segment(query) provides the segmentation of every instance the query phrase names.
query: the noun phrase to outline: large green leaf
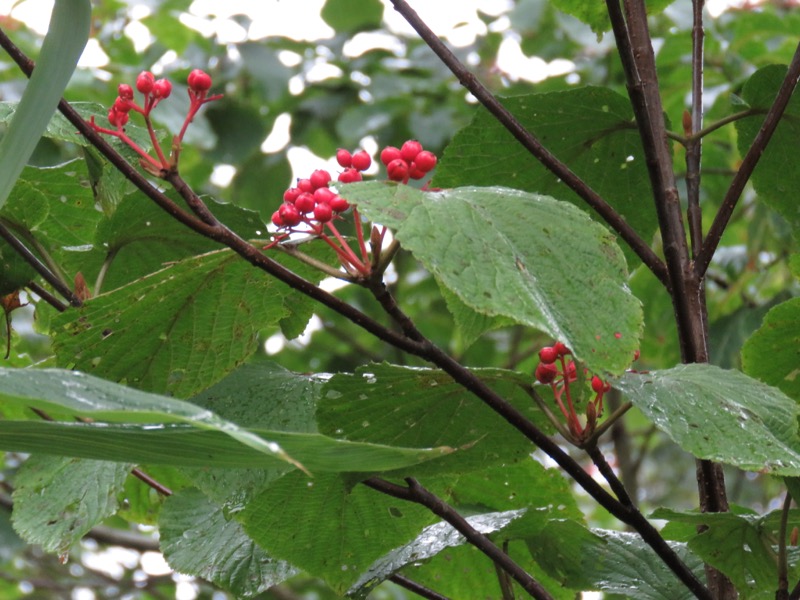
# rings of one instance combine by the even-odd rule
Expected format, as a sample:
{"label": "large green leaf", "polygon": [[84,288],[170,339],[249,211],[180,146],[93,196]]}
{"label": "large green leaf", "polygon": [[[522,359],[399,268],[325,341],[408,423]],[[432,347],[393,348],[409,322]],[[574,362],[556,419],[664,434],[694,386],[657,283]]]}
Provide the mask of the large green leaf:
{"label": "large green leaf", "polygon": [[159,519],[159,536],[161,549],[170,566],[177,571],[206,579],[234,593],[239,597],[249,597],[283,581],[297,573],[296,569],[282,561],[272,559],[246,535],[240,523],[224,513],[221,508],[211,503],[199,490],[189,488],[173,495],[166,502]]}
{"label": "large green leaf", "polygon": [[59,365],[93,373],[104,378],[156,392],[186,397],[206,388],[239,365],[257,349],[259,331],[276,326],[284,320],[306,323],[311,315],[311,306],[295,292],[276,280],[259,271],[231,251],[218,251],[185,260],[138,281],[88,301],[82,309],[62,313],[53,320],[54,347]]}
{"label": "large green leaf", "polygon": [[[337,374],[324,385],[317,411],[317,420],[321,432],[334,437],[355,441],[424,448],[446,446],[462,449],[449,457],[421,468],[426,471],[430,470],[463,473],[500,462],[512,463],[521,460],[531,452],[532,446],[523,436],[515,434],[514,430],[480,400],[453,381],[450,376],[439,370],[409,368],[380,364],[362,368],[353,375]],[[512,402],[524,413],[547,431],[552,431],[552,427],[528,396],[515,385],[518,374],[496,370],[481,371],[485,380]]]}
{"label": "large green leaf", "polygon": [[30,543],[41,544],[45,551],[64,554],[93,527],[115,513],[118,507],[117,496],[122,490],[131,466],[125,464],[102,461],[89,461],[66,457],[34,456],[25,462],[15,477],[13,523],[17,532]]}
{"label": "large green leaf", "polygon": [[593,370],[620,373],[631,363],[642,327],[642,307],[627,289],[625,261],[611,234],[573,205],[547,197],[504,188],[464,188],[424,193],[406,186],[362,183],[348,186],[344,192],[370,220],[392,227],[401,243],[467,305],[484,314],[505,316],[543,331],[568,345],[577,357]]}
{"label": "large green leaf", "polygon": [[679,365],[670,370],[626,374],[614,384],[659,428],[666,432],[680,447],[697,457],[731,464],[742,469],[784,475],[800,475],[800,439],[798,429],[799,406],[779,390],[759,382],[738,371],[721,369],[710,365]]}
{"label": "large green leaf", "polygon": [[[629,99],[609,89],[597,87],[583,87],[564,91],[515,96],[503,99],[504,106],[558,158],[587,183],[624,217],[627,222],[646,240],[650,240],[657,230],[657,216],[651,199],[652,195],[639,133],[633,126],[633,114]],[[586,211],[587,205],[558,178],[524,150],[505,128],[487,111],[479,110],[470,125],[458,132],[446,150],[436,170],[433,183],[438,187],[448,188],[466,185],[491,186],[500,183],[522,190],[547,195],[572,202]],[[626,256],[632,268],[639,260],[625,247]],[[587,5],[598,6],[604,11],[604,3],[581,3]]]}
{"label": "large green leaf", "polygon": [[800,298],[793,298],[771,309],[766,315],[761,326],[747,341],[742,349],[742,360],[743,368],[748,374],[780,389],[796,401],[800,401],[800,373],[797,358],[797,350],[800,346]]}
{"label": "large green leaf", "polygon": [[[529,547],[534,557],[548,574],[572,589],[587,591],[594,590],[641,600],[688,600],[694,596],[689,590],[683,587],[675,575],[645,542],[637,534],[596,529],[591,531],[570,520],[553,520],[545,527],[540,534],[529,539]],[[703,562],[688,550],[686,544],[671,542],[670,545],[684,563],[699,577],[703,577]]]}
{"label": "large green leaf", "polygon": [[[336,440],[319,434],[274,432],[261,428],[245,429],[221,418],[209,410],[181,400],[142,392],[77,372],[49,370],[0,369],[0,400],[4,407],[24,407],[38,409],[61,421],[23,420],[0,420],[0,450],[31,452],[136,463],[202,467],[273,468],[300,463],[310,471],[374,471],[398,469],[447,454],[452,449],[408,449]],[[90,422],[75,422],[77,417]]]}
{"label": "large green leaf", "polygon": [[[800,221],[796,208],[795,195],[800,183],[800,174],[795,167],[794,152],[800,132],[800,96],[795,94],[791,99],[781,120],[752,175],[752,181],[759,198],[787,219],[797,232]],[[771,106],[786,73],[786,66],[770,65],[755,72],[746,83],[740,96],[751,108],[766,110]],[[750,147],[764,120],[764,114],[759,115],[736,121],[739,151],[743,156]]]}
{"label": "large green leaf", "polygon": [[337,593],[342,594],[352,586],[373,562],[393,549],[414,539],[422,529],[437,519],[426,508],[381,494],[362,485],[349,483],[339,476],[326,474],[310,480],[298,472],[290,473],[273,483],[239,514],[248,535],[271,555],[283,559],[313,575],[323,578]]}

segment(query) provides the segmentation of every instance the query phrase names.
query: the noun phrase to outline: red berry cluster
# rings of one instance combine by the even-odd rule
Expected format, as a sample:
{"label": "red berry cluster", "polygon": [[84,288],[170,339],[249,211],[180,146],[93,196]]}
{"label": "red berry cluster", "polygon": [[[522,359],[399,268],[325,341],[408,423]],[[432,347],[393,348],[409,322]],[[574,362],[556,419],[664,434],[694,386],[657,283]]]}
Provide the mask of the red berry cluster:
{"label": "red berry cluster", "polygon": [[[134,99],[134,90],[129,84],[118,85],[118,96],[108,112],[109,123],[117,129],[110,130],[97,125],[93,118],[89,121],[96,131],[117,137],[127,144],[142,157],[141,164],[150,174],[161,175],[163,171],[170,171],[176,168],[180,143],[184,136],[187,128],[202,105],[213,100],[219,99],[222,95],[207,96],[212,84],[211,76],[199,69],[195,69],[188,76],[188,92],[190,100],[190,107],[180,132],[173,143],[173,153],[168,161],[158,142],[150,117],[151,112],[163,100],[169,97],[172,91],[172,85],[167,79],[157,79],[150,71],[144,71],[138,75],[135,84],[136,89],[143,97],[143,104],[138,104]],[[128,123],[130,111],[140,113],[144,118],[157,158],[153,157],[145,151],[125,133],[124,126]]]}
{"label": "red berry cluster", "polygon": [[595,397],[586,404],[586,425],[582,424],[576,412],[575,407],[576,402],[570,386],[577,381],[577,368],[575,362],[566,358],[572,353],[562,342],[557,342],[552,346],[543,347],[539,352],[539,363],[535,371],[535,378],[541,383],[550,385],[556,402],[566,420],[570,434],[579,442],[584,441],[590,437],[595,430],[597,418],[603,415],[603,397],[611,388],[611,384],[594,375],[591,379],[591,388]]}
{"label": "red berry cluster", "polygon": [[381,161],[386,167],[388,179],[407,184],[410,179],[420,180],[435,167],[437,162],[437,157],[432,153],[423,149],[422,145],[417,140],[408,140],[399,149],[392,146],[385,147],[380,155]]}
{"label": "red berry cluster", "polygon": [[[340,263],[350,278],[357,280],[370,276],[378,260],[387,228],[372,226],[369,238],[372,254],[371,261],[366,245],[362,222],[356,207],[352,206],[352,215],[359,247],[355,251],[337,229],[336,223],[351,206],[331,185],[332,177],[328,171],[320,169],[315,171],[307,178],[299,179],[295,185],[284,192],[282,205],[272,214],[271,221],[278,229],[278,233],[266,248],[271,248],[295,233],[311,234],[320,238],[336,252]],[[413,171],[414,178],[421,178],[436,165],[436,157],[430,152],[424,151],[418,141],[409,140],[399,149],[387,146],[381,153],[382,160],[396,154],[399,160],[406,170],[406,174],[398,178],[397,166],[388,172],[391,179],[407,182],[409,170]],[[368,152],[361,150],[352,153],[345,149],[339,149],[336,154],[336,161],[343,170],[338,174],[337,181],[343,184],[357,182],[363,180],[363,173],[372,166],[372,158]]]}

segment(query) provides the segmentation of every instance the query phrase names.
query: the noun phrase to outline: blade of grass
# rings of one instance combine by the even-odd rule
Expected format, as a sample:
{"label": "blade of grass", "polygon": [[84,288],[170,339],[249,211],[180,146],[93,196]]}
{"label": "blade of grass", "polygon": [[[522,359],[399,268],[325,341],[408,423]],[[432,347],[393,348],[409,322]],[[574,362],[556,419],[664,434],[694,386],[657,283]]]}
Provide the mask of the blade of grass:
{"label": "blade of grass", "polygon": [[15,114],[6,133],[0,142],[0,208],[4,204],[19,175],[30,157],[52,116],[72,74],[89,37],[91,10],[90,0],[56,0],[52,11],[49,30],[45,37],[37,65],[19,103]]}

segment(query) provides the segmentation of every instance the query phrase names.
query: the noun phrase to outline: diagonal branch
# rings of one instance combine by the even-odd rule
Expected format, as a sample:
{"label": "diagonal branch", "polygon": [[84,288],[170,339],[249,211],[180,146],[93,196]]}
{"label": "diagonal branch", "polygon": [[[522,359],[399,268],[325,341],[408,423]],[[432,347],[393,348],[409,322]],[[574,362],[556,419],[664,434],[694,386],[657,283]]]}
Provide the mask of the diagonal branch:
{"label": "diagonal branch", "polygon": [[478,531],[450,505],[424,487],[413,478],[406,478],[407,487],[400,486],[378,478],[374,477],[361,482],[365,485],[385,494],[404,500],[422,505],[441,518],[466,538],[468,542],[483,553],[521,585],[524,590],[538,600],[552,600],[552,596],[529,574],[499,548],[485,535]]}
{"label": "diagonal branch", "polygon": [[505,128],[538,160],[586,202],[629,246],[662,283],[667,285],[668,277],[664,263],[622,216],[567,166],[545,148],[533,134],[525,128],[467,68],[431,30],[405,0],[391,0],[394,7],[409,23],[434,52],[458,79]]}
{"label": "diagonal branch", "polygon": [[694,270],[699,277],[704,276],[743,190],[780,121],[791,98],[800,76],[800,43],[797,48],[773,104],[768,111],[763,123],[745,156],[725,195],[719,210],[710,228],[695,262]]}

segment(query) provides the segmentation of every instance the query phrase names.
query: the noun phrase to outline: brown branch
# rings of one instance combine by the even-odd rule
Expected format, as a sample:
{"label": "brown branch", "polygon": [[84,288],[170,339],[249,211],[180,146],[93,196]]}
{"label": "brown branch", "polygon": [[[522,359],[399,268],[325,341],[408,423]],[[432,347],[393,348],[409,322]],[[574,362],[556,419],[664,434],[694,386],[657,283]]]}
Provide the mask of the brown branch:
{"label": "brown branch", "polygon": [[78,307],[82,306],[82,302],[62,280],[56,275],[37,257],[6,227],[4,223],[0,222],[0,235],[14,250],[18,254],[46,281],[68,301],[73,306]]}
{"label": "brown branch", "polygon": [[390,581],[419,596],[428,600],[450,600],[449,598],[430,589],[400,574],[394,574],[388,578]]}
{"label": "brown branch", "polygon": [[483,553],[521,585],[524,590],[538,600],[552,600],[552,596],[529,574],[499,548],[485,535],[479,532],[463,517],[452,507],[443,500],[425,488],[413,478],[406,478],[407,487],[399,486],[378,478],[373,477],[361,482],[369,487],[388,495],[404,500],[422,505],[441,518],[466,538],[468,542]]}
{"label": "brown branch", "polygon": [[702,244],[702,214],[700,206],[700,190],[702,146],[702,137],[695,135],[703,128],[703,81],[704,31],[703,18],[704,0],[693,0],[692,57],[692,88],[689,133],[692,137],[687,142],[685,159],[687,170],[686,179],[688,208],[687,213],[692,253],[692,257],[695,258]]}
{"label": "brown branch", "polygon": [[800,45],[799,43],[774,101],[744,158],[726,193],[719,210],[709,229],[694,265],[694,271],[700,278],[705,274],[746,184],[751,176],[781,119],[791,98],[800,76]]}
{"label": "brown branch", "polygon": [[559,178],[594,210],[631,248],[656,277],[666,285],[668,277],[664,263],[622,216],[568,167],[543,146],[536,137],[521,124],[475,76],[466,67],[433,32],[405,0],[391,0],[394,7],[418,33],[431,49],[458,79],[505,128],[546,168]]}

